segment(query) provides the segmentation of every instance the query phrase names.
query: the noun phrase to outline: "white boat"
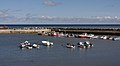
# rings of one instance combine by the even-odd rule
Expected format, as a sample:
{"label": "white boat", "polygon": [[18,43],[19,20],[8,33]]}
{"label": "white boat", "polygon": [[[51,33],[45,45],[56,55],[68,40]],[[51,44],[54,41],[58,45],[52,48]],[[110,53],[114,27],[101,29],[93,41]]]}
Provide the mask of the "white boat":
{"label": "white boat", "polygon": [[91,38],[96,39],[100,38],[98,37],[100,36],[94,36]]}
{"label": "white boat", "polygon": [[89,34],[88,33],[87,38],[93,38],[94,36],[94,34]]}
{"label": "white boat", "polygon": [[83,48],[89,48],[93,47],[93,44],[92,44],[88,41],[84,42],[80,42],[78,43],[78,47]]}
{"label": "white boat", "polygon": [[27,45],[32,45],[28,42],[30,41],[26,41],[19,44],[21,45],[18,47],[23,48],[25,48],[29,46]]}
{"label": "white boat", "polygon": [[84,43],[85,42],[80,42],[76,45],[78,45],[78,47],[83,48],[85,48]]}
{"label": "white boat", "polygon": [[27,49],[32,49],[34,47],[30,46],[26,46]]}
{"label": "white boat", "polygon": [[75,48],[75,45],[71,44],[68,43],[66,46],[68,48]]}
{"label": "white boat", "polygon": [[87,33],[82,33],[84,34],[80,34],[79,37],[82,38],[87,38]]}
{"label": "white boat", "polygon": [[33,48],[39,48],[41,46],[37,44],[33,44],[33,46],[32,44]]}
{"label": "white boat", "polygon": [[81,38],[90,38],[94,37],[94,34],[90,34],[84,33],[78,36]]}
{"label": "white boat", "polygon": [[39,48],[41,46],[37,44],[32,44],[28,41],[26,41],[19,44],[21,45],[19,47],[22,49],[26,48],[26,49]]}
{"label": "white boat", "polygon": [[104,39],[108,39],[108,36],[102,36],[99,38]]}
{"label": "white boat", "polygon": [[42,44],[46,45],[44,46],[49,46],[53,45],[53,42],[46,41],[42,41]]}

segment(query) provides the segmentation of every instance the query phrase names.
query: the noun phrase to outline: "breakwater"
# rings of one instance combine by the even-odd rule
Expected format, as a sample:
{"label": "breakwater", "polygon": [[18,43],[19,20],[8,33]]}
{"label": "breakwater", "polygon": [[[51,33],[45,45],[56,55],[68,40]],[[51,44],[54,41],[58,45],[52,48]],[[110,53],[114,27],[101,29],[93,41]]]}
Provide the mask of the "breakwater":
{"label": "breakwater", "polygon": [[14,33],[12,34],[17,33],[21,33],[19,34],[24,33],[34,33],[39,34],[45,32],[51,32],[52,31],[66,33],[72,33],[77,34],[86,33],[90,33],[98,35],[115,35],[120,36],[120,28],[83,28],[69,27],[63,27],[59,28],[53,27],[24,27],[20,28],[8,28],[2,29],[4,28],[0,29],[0,34]]}
{"label": "breakwater", "polygon": [[51,29],[44,28],[42,29],[0,29],[0,34],[10,34],[8,33],[12,34],[16,33],[14,34],[19,33],[19,34],[26,33],[37,33],[35,34],[45,32],[51,32]]}
{"label": "breakwater", "polygon": [[120,36],[120,28],[52,28],[52,31],[60,32],[67,33],[74,33],[78,34],[83,33],[92,33],[98,35],[115,35]]}

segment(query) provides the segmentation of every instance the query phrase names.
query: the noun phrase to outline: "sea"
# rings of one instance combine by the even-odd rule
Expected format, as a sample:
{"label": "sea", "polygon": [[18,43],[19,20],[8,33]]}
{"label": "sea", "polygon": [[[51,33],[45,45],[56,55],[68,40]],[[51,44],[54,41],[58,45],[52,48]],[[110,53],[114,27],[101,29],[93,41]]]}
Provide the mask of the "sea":
{"label": "sea", "polygon": [[[105,40],[101,39],[94,39],[76,38],[58,37],[46,36],[42,36],[35,34],[0,34],[0,66],[120,66],[120,41]],[[28,49],[20,49],[19,47],[20,43],[21,43],[27,40],[32,44],[35,43],[40,44],[40,48],[38,49],[35,48],[30,50]],[[85,49],[79,48],[77,47],[77,43],[81,41],[83,42],[88,41],[89,41],[95,46],[92,48]],[[44,40],[47,40],[52,42],[55,44],[52,46],[46,46],[42,45],[42,42],[40,42]],[[70,48],[66,48],[66,44],[69,43],[70,43],[75,45],[76,47],[74,49]]]}
{"label": "sea", "polygon": [[0,24],[0,26],[6,26],[10,28],[16,28],[29,27],[41,27],[54,28],[120,28],[120,24]]}
{"label": "sea", "polygon": [[[71,38],[65,37],[60,37],[46,36],[42,36],[35,34],[0,34],[0,66],[120,66],[120,41],[105,40],[101,39],[93,39],[81,38],[77,38],[69,37]],[[21,43],[27,40],[32,44],[35,43],[40,44],[40,48],[38,49],[35,48],[31,50],[27,49],[20,49],[19,47],[20,43]],[[77,43],[81,41],[83,42],[88,41],[89,41],[95,46],[92,48],[85,49],[79,48],[77,47]],[[42,42],[43,40],[47,40],[53,42],[54,44],[53,46],[49,46],[49,47],[42,45]],[[74,49],[70,48],[66,48],[66,44],[69,43],[70,43],[75,45],[76,47]],[[11,26],[18,27],[22,27],[26,26],[26,25],[20,25],[19,26],[13,25],[9,25]],[[32,27],[35,26],[36,28],[36,25],[33,25],[32,26]],[[113,26],[119,27],[118,25],[116,26],[117,25]],[[30,27],[31,27],[31,25],[27,25]],[[64,26],[65,27],[69,25]],[[72,26],[73,28],[72,24],[70,27]],[[38,27],[40,26],[39,24]],[[51,27],[50,25],[49,27]],[[55,27],[57,27],[56,25]],[[79,27],[78,25],[77,27]],[[46,28],[46,25],[45,26]],[[61,28],[61,25],[60,26]]]}

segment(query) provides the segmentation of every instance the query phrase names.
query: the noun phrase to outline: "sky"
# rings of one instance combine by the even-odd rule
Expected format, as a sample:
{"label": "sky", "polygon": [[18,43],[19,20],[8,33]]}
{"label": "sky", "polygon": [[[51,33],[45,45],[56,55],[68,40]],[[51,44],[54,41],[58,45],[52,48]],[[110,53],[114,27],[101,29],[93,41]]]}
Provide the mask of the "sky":
{"label": "sky", "polygon": [[25,23],[32,24],[81,24],[86,23],[84,24],[98,23],[96,24],[103,23],[113,24],[115,23],[120,24],[120,4],[120,0],[0,0],[0,24],[27,24]]}

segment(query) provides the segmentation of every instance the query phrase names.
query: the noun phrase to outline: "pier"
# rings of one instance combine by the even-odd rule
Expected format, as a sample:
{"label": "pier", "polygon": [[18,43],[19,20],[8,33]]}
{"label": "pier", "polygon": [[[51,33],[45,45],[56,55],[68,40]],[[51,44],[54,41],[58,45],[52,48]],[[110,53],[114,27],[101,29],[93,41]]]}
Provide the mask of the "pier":
{"label": "pier", "polygon": [[0,34],[20,34],[24,33],[22,34],[26,33],[30,34],[28,33],[36,33],[36,34],[44,32],[51,32],[51,29],[44,28],[38,29],[33,29],[29,28],[25,29],[26,28],[22,29],[24,28],[20,29],[22,28],[16,28],[18,29],[14,28],[15,29],[0,29]]}
{"label": "pier", "polygon": [[61,33],[61,32],[64,33],[70,33],[77,34],[86,33],[100,35],[113,35],[120,36],[120,28],[74,28],[76,27],[72,28],[73,27],[69,28],[71,27],[65,27],[57,28],[53,27],[55,28],[51,27],[47,28],[49,27],[25,27],[21,28],[8,28],[2,29],[4,28],[0,29],[0,34],[13,34],[20,33],[18,34],[27,33],[29,34],[30,33],[42,34],[44,31],[44,33],[47,32],[52,32],[53,31]]}
{"label": "pier", "polygon": [[113,35],[120,36],[120,28],[52,28],[53,31],[67,33],[73,33],[77,34],[84,33],[89,33],[99,35]]}

